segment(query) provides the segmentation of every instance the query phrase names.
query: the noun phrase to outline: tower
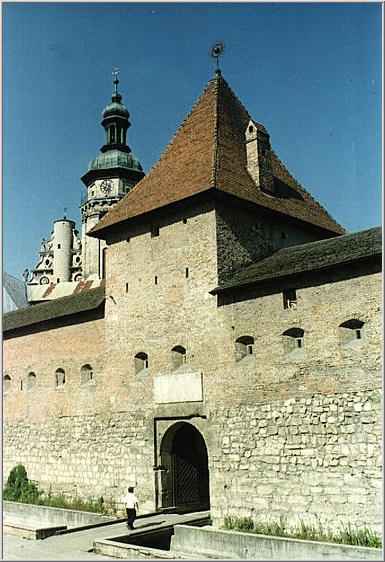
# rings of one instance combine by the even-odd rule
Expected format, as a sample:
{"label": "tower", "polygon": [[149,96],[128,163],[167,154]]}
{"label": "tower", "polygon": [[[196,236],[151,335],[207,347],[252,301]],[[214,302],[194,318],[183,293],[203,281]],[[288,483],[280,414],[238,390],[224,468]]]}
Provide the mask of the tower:
{"label": "tower", "polygon": [[111,207],[125,195],[144,175],[143,169],[127,144],[127,131],[130,126],[130,114],[122,102],[122,97],[118,90],[118,71],[114,71],[113,89],[112,100],[103,111],[101,124],[105,130],[106,141],[96,159],[91,162],[86,173],[81,178],[86,187],[86,192],[81,204],[82,230],[83,274],[84,278],[94,275],[100,278],[104,275],[103,252],[105,242],[86,236],[90,229],[95,226]]}

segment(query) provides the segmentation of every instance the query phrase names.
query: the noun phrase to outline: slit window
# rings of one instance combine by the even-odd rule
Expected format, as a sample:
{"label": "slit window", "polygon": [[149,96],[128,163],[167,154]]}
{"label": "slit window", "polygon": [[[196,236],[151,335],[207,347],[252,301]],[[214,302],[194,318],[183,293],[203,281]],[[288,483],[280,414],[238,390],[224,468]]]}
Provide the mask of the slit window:
{"label": "slit window", "polygon": [[177,346],[173,347],[171,351],[172,365],[173,369],[177,369],[178,368],[186,362],[186,349],[182,346]]}
{"label": "slit window", "polygon": [[251,336],[240,336],[235,342],[235,357],[236,361],[240,361],[245,358],[245,357],[254,353],[254,338]]}
{"label": "slit window", "polygon": [[135,355],[134,359],[135,369],[136,374],[137,374],[143,371],[148,368],[149,365],[148,356],[145,352],[139,352],[139,353]]}
{"label": "slit window", "polygon": [[296,290],[294,289],[288,289],[283,291],[283,305],[284,309],[296,309],[297,305],[297,299]]}
{"label": "slit window", "polygon": [[156,275],[154,281],[155,281],[155,285],[159,284],[158,283],[158,278]]}
{"label": "slit window", "polygon": [[188,278],[189,276],[189,268],[186,268],[185,273],[185,277]]}

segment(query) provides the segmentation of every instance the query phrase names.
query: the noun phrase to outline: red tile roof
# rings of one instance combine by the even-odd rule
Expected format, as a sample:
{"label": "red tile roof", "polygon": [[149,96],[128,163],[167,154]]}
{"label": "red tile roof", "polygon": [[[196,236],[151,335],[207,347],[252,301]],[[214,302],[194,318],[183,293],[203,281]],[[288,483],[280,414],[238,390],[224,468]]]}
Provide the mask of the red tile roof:
{"label": "red tile roof", "polygon": [[[290,188],[292,195],[283,197],[269,195],[257,188],[247,169],[245,142],[245,131],[251,117],[232,91],[222,76],[218,75],[210,81],[190,112],[181,125],[159,160],[143,179],[99,221],[89,234],[102,237],[106,228],[129,219],[211,189],[222,191],[265,208],[285,214],[322,228],[336,234],[344,233],[344,229],[302,188],[272,151],[272,169],[274,177]],[[257,127],[265,130],[263,126],[257,123]]]}

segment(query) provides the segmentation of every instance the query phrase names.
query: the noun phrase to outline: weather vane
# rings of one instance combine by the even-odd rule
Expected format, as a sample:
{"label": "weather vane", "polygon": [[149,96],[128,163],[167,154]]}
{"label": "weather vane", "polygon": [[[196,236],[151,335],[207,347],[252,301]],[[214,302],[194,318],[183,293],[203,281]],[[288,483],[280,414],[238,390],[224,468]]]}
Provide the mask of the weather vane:
{"label": "weather vane", "polygon": [[216,59],[216,66],[217,64],[216,73],[220,75],[219,61],[219,57],[223,55],[224,49],[224,43],[221,41],[217,41],[213,46],[210,51],[211,57]]}
{"label": "weather vane", "polygon": [[114,78],[113,83],[115,87],[115,94],[117,94],[117,86],[119,82],[119,75],[120,71],[119,68],[115,67],[114,66],[112,73],[112,74]]}
{"label": "weather vane", "polygon": [[66,214],[68,210],[67,207],[64,207],[64,219],[66,219]]}

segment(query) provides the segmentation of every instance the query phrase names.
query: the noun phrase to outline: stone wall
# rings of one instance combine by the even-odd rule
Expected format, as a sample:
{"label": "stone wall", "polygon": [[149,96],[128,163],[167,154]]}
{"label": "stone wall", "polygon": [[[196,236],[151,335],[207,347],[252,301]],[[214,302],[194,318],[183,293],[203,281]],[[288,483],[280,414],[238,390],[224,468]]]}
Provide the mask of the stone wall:
{"label": "stone wall", "polygon": [[[138,222],[123,228],[108,241],[105,318],[63,326],[54,326],[5,341],[5,367],[13,382],[5,398],[4,464],[5,476],[16,463],[24,463],[31,478],[47,489],[85,496],[119,499],[125,487],[135,479],[143,510],[154,510],[156,492],[154,466],[159,460],[159,445],[167,429],[179,420],[189,419],[203,435],[208,450],[212,514],[218,523],[229,510],[236,515],[291,513],[290,517],[318,512],[325,522],[336,514],[347,521],[358,521],[360,511],[369,525],[378,525],[380,510],[378,442],[380,430],[378,392],[381,387],[381,274],[362,271],[329,272],[304,284],[296,284],[297,308],[284,309],[282,291],[271,284],[261,295],[235,294],[224,305],[210,291],[218,285],[218,277],[238,254],[239,264],[253,255],[248,240],[248,220],[240,214],[239,229],[230,213],[217,228],[218,212],[211,203],[201,203],[174,210],[171,218],[166,213],[154,215],[146,224]],[[341,335],[340,323],[353,318],[364,322],[360,339],[347,342]],[[282,333],[293,327],[304,329],[303,347],[290,351]],[[253,352],[237,362],[234,342],[245,334],[254,338]],[[166,388],[176,373],[186,386],[183,393],[173,392],[168,404]],[[201,394],[194,392],[194,402],[186,401],[189,373],[195,382],[203,380]],[[171,350],[177,345],[186,348],[186,362],[175,369]],[[81,384],[81,366],[90,363],[95,376],[89,384]],[[148,355],[148,366],[137,373],[134,356],[142,351]],[[36,385],[30,390],[19,388],[30,370],[37,374]],[[55,389],[54,371],[60,367],[66,371],[66,385]],[[159,377],[164,377],[160,401],[154,399],[154,384]],[[155,436],[154,419],[159,418],[158,432]]]}
{"label": "stone wall", "polygon": [[287,221],[283,222],[268,216],[260,210],[249,210],[233,202],[231,206],[217,203],[216,208],[217,247],[218,255],[218,276],[220,281],[226,279],[233,272],[271,254],[274,251],[287,246],[313,241],[320,238],[319,234],[307,226],[298,226]]}
{"label": "stone wall", "polygon": [[211,512],[215,525],[221,525],[225,515],[247,516],[264,521],[268,518],[278,520],[280,516],[286,516],[292,525],[302,521],[335,526],[350,523],[360,526],[367,525],[381,531],[382,520],[380,499],[382,486],[381,467],[381,398],[380,391],[372,391],[322,395],[268,402],[242,407],[216,410],[212,423],[220,439],[220,449],[212,459],[212,471],[216,498],[222,495],[222,501],[212,507]]}

